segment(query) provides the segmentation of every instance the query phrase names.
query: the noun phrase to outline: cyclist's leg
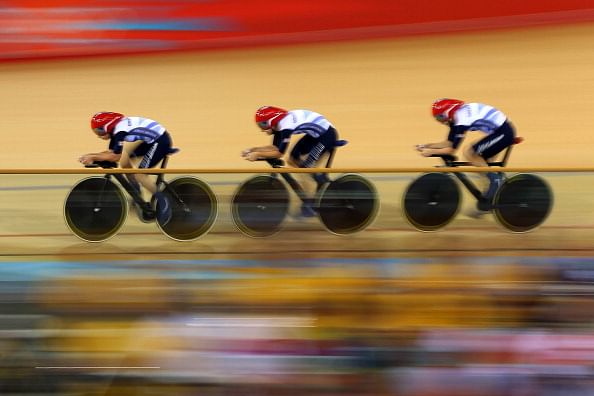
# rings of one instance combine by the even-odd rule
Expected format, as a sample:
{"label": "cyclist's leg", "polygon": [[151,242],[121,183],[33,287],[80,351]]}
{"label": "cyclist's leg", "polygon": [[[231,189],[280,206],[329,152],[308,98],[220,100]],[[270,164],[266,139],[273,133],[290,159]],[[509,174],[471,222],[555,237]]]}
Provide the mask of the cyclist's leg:
{"label": "cyclist's leg", "polygon": [[[138,179],[143,186],[152,193],[153,197],[157,204],[158,213],[157,214],[159,222],[162,226],[167,224],[171,220],[172,214],[172,210],[171,203],[168,196],[163,191],[158,191],[158,187],[154,181],[146,174],[142,174]],[[153,168],[163,160],[168,153],[171,147],[171,140],[168,133],[166,132],[152,144],[150,144],[139,165],[139,169]]]}
{"label": "cyclist's leg", "polygon": [[[508,147],[513,144],[515,134],[513,129],[508,123],[504,123],[501,127],[477,142],[467,149],[466,156],[468,161],[477,166],[488,166],[487,162]],[[486,199],[490,201],[494,196],[497,190],[503,181],[503,175],[497,172],[487,172],[483,175],[486,179],[486,187],[483,194]]]}
{"label": "cyclist's leg", "polygon": [[[294,146],[290,153],[288,161],[287,161],[290,166],[297,167],[303,167],[303,158],[308,155],[316,141],[316,139],[309,135],[304,135]],[[314,199],[308,195],[300,184],[296,183],[290,185],[300,197],[303,202],[301,209],[301,217],[312,217],[316,215],[314,208]]]}
{"label": "cyclist's leg", "polygon": [[288,158],[287,162],[290,166],[295,167],[302,167],[302,163],[304,158],[311,150],[311,149],[315,143],[315,138],[309,135],[303,135],[296,143],[293,147]]}
{"label": "cyclist's leg", "polygon": [[[336,145],[337,137],[336,129],[330,127],[327,132],[316,138],[313,144],[301,166],[304,167],[320,167],[320,160],[327,155],[333,156],[333,151]],[[318,189],[330,181],[326,173],[315,173],[310,176],[315,180]]]}
{"label": "cyclist's leg", "polygon": [[[129,169],[134,168],[135,163],[138,163],[140,157],[141,159],[141,165],[147,155],[147,151],[150,151],[150,146],[141,140],[131,142],[124,142],[122,153],[120,160],[120,166],[125,169]],[[134,175],[127,175],[127,178],[135,188],[140,184],[152,193],[153,193],[154,188],[151,184],[148,175],[140,174],[136,174]]]}

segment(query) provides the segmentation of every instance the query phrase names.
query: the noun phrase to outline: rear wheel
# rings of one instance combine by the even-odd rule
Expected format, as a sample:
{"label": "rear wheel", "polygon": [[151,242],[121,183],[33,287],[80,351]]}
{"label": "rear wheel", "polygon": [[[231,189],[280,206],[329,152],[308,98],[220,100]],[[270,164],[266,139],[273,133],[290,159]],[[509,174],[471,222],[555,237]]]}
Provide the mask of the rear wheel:
{"label": "rear wheel", "polygon": [[407,188],[404,195],[402,204],[404,215],[410,224],[419,230],[424,231],[435,231],[447,225],[454,218],[458,211],[460,206],[460,190],[458,185],[454,179],[447,174],[437,172],[424,174],[412,182]]}
{"label": "rear wheel", "polygon": [[[183,176],[168,182],[164,192],[168,196],[172,209],[172,215],[171,219],[167,224],[163,225],[157,221],[157,224],[164,234],[175,240],[182,241],[189,241],[197,239],[208,232],[213,226],[217,216],[218,209],[216,196],[210,187],[207,183],[197,178],[188,176]],[[160,210],[157,206],[156,211]]]}
{"label": "rear wheel", "polygon": [[90,242],[102,242],[115,235],[123,225],[128,213],[128,207],[123,191],[107,177],[89,177],[78,182],[67,195],[64,206],[64,216],[67,227],[80,239]]}
{"label": "rear wheel", "polygon": [[499,189],[494,198],[493,203],[493,212],[497,221],[504,227],[514,232],[527,232],[541,225],[546,219],[550,213],[553,203],[553,197],[552,192],[548,184],[541,178],[535,175],[529,174],[517,174],[507,179]]}
{"label": "rear wheel", "polygon": [[260,175],[249,179],[242,183],[233,196],[231,210],[233,222],[241,232],[252,237],[264,237],[272,235],[279,231],[288,213],[290,200],[288,191],[284,184],[277,177],[266,175]]}

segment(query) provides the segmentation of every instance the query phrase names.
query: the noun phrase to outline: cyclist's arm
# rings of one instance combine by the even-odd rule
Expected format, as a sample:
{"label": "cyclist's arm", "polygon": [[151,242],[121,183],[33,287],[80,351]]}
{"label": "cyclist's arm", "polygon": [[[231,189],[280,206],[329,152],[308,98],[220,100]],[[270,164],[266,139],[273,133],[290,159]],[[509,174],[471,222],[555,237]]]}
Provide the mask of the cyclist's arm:
{"label": "cyclist's arm", "polygon": [[423,156],[442,155],[453,155],[456,151],[464,138],[468,126],[462,125],[452,125],[445,141],[434,143],[430,143],[423,145],[418,145],[417,150],[421,151]]}
{"label": "cyclist's arm", "polygon": [[96,153],[90,153],[83,155],[79,158],[79,162],[80,162],[86,165],[92,164],[93,162],[100,161],[118,162],[120,160],[121,154],[117,154],[110,150],[105,151]]}
{"label": "cyclist's arm", "polygon": [[280,158],[284,155],[278,149],[277,147],[270,145],[272,146],[266,146],[254,147],[244,151],[244,156],[247,160],[252,161],[263,159],[275,159]]}
{"label": "cyclist's arm", "polygon": [[448,140],[444,141],[435,143],[429,143],[421,145],[420,144],[421,148],[426,149],[438,149],[451,148],[452,146],[452,142]]}
{"label": "cyclist's arm", "polygon": [[254,147],[243,151],[242,156],[250,161],[255,161],[261,159],[277,159],[283,156],[287,148],[292,132],[291,130],[282,130],[274,133],[272,145]]}
{"label": "cyclist's arm", "polygon": [[420,151],[423,156],[442,155],[452,155],[456,151],[453,146],[452,142],[448,140],[440,142],[417,145],[417,150]]}

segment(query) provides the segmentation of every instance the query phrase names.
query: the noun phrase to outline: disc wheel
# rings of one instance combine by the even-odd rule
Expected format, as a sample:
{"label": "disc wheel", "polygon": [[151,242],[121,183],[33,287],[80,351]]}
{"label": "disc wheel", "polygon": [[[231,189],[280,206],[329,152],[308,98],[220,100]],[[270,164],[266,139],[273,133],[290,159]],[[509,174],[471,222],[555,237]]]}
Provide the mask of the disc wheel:
{"label": "disc wheel", "polygon": [[365,178],[356,174],[347,174],[342,176],[327,184],[320,192],[317,207],[318,213],[321,221],[328,231],[338,235],[343,235],[355,233],[363,230],[371,224],[376,217],[379,207],[379,202],[377,192],[373,184]]}
{"label": "disc wheel", "polygon": [[404,195],[402,207],[405,217],[409,223],[419,230],[424,231],[435,231],[447,225],[454,218],[458,211],[460,206],[460,190],[458,185],[454,179],[447,174],[441,173],[427,173],[413,181],[407,188]]}
{"label": "disc wheel", "polygon": [[527,232],[541,225],[546,219],[550,213],[553,203],[553,197],[552,192],[548,184],[541,178],[535,175],[529,174],[517,174],[507,179],[504,184],[500,187],[494,198],[493,205],[493,212],[497,221],[504,227],[513,232]]}
{"label": "disc wheel", "polygon": [[128,207],[124,193],[114,182],[105,177],[90,177],[80,181],[72,187],[65,200],[63,213],[67,227],[80,239],[90,242],[102,242],[114,236],[120,229],[124,223],[128,212]]}
{"label": "disc wheel", "polygon": [[236,191],[232,199],[231,207],[232,219],[237,228],[243,233],[252,237],[264,237],[272,235],[280,231],[282,224],[286,217],[289,209],[289,192],[283,183],[278,178],[267,175],[260,175],[249,179],[242,183]]}
{"label": "disc wheel", "polygon": [[[197,239],[207,233],[213,226],[217,217],[218,211],[217,199],[215,194],[207,183],[195,177],[185,176],[169,181],[164,191],[167,195],[172,208],[172,216],[170,221],[164,225],[157,221],[158,226],[164,234],[173,239],[179,241],[191,241]],[[157,206],[156,211],[160,210]]]}

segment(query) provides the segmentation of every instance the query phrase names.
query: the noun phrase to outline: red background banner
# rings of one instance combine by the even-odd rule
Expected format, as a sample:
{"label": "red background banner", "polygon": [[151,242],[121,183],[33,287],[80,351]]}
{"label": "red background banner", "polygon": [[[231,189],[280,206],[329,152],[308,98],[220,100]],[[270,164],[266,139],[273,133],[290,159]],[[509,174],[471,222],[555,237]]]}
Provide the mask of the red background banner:
{"label": "red background banner", "polygon": [[277,1],[263,0],[145,1],[52,1],[50,6],[44,1],[23,1],[6,1],[0,11],[0,60],[130,53],[135,53],[264,45],[278,45],[307,42],[360,39],[538,25],[545,24],[594,21],[594,6],[591,0],[559,0],[478,2],[470,0],[459,0],[455,3],[426,0],[321,0]]}

